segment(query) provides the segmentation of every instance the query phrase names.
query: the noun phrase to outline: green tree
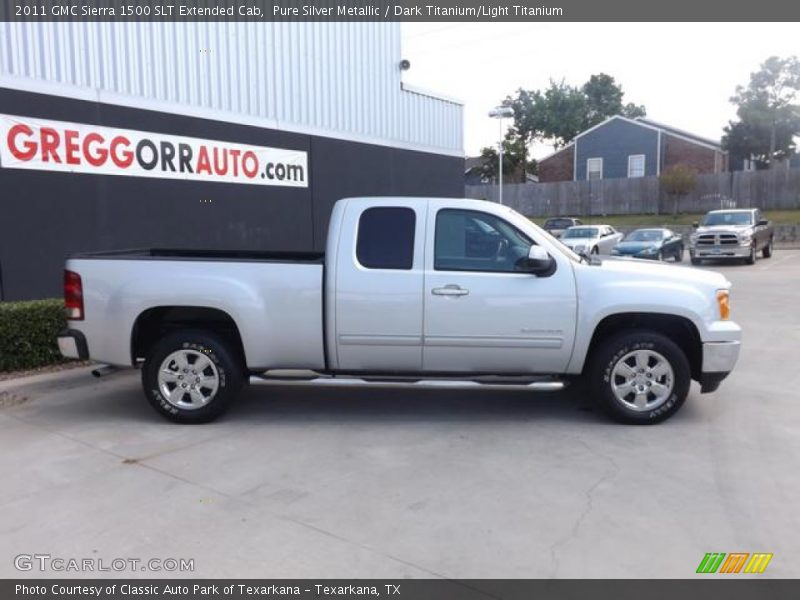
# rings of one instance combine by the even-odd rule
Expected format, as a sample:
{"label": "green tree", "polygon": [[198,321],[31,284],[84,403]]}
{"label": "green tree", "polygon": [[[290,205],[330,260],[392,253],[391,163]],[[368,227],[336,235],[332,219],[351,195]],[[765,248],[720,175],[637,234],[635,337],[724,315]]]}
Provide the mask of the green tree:
{"label": "green tree", "polygon": [[[510,169],[516,173],[522,173],[522,182],[525,172],[535,173],[536,167],[535,161],[529,160],[530,150],[535,141],[542,136],[544,129],[544,123],[542,109],[542,97],[540,92],[526,90],[519,88],[513,96],[507,96],[502,104],[514,108],[514,120],[513,125],[507,133],[504,144],[504,164],[510,163]],[[496,166],[487,169],[491,170],[491,176],[485,168],[484,176],[496,178],[498,157],[496,148],[484,148],[481,155],[485,158],[490,156],[495,159],[489,162]],[[508,168],[504,166],[504,177]]]}
{"label": "green tree", "polygon": [[526,158],[535,142],[548,143],[556,150],[568,144],[581,132],[612,116],[620,114],[632,118],[647,114],[644,106],[623,102],[624,94],[622,88],[610,75],[600,73],[591,76],[587,82],[578,88],[563,81],[550,80],[549,85],[542,90],[529,90],[519,89],[512,95],[506,97],[502,104],[513,107],[515,115],[512,130],[514,136],[522,140]]}
{"label": "green tree", "polygon": [[582,129],[587,129],[601,122],[611,116],[620,115],[632,118],[646,115],[645,106],[631,103],[623,104],[624,93],[621,85],[617,84],[613,77],[604,73],[600,73],[591,76],[581,89],[587,100],[585,122]]}
{"label": "green tree", "polygon": [[772,167],[779,161],[791,156],[795,150],[794,136],[800,135],[800,106],[797,99],[800,94],[800,60],[795,56],[784,58],[773,56],[762,63],[760,70],[750,74],[750,83],[746,86],[738,86],[731,102],[737,105],[737,121],[730,121],[723,137],[723,147],[737,158],[753,158],[762,166]]}
{"label": "green tree", "polygon": [[557,82],[551,80],[549,86],[542,95],[542,117],[543,126],[542,137],[550,141],[555,151],[573,140],[575,136],[583,130],[587,121],[588,101],[582,90],[567,84],[563,81]]}
{"label": "green tree", "polygon": [[[506,134],[503,144],[503,171],[504,183],[524,183],[526,179],[526,173],[535,174],[537,165],[535,160],[527,158],[527,150],[522,137],[517,135],[513,130],[509,130]],[[497,180],[499,159],[497,147],[484,147],[481,151],[482,163],[480,170],[482,177],[492,180]]]}
{"label": "green tree", "polygon": [[678,164],[663,171],[659,177],[659,181],[660,189],[669,197],[673,199],[673,215],[677,216],[681,198],[689,194],[696,187],[696,178],[697,174],[695,170],[683,164]]}

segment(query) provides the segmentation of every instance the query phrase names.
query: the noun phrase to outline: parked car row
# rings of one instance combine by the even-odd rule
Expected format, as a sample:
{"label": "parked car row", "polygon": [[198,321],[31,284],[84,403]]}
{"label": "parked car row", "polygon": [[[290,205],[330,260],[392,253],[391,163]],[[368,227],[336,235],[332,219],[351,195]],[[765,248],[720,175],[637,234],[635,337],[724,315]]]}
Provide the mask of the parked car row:
{"label": "parked car row", "polygon": [[[635,230],[625,236],[609,225],[603,224],[584,225],[579,219],[570,217],[555,217],[547,220],[543,228],[576,253],[590,255],[597,254],[658,260],[662,261],[671,259],[681,263],[686,245],[683,236],[666,228],[644,228]],[[761,251],[763,258],[770,258],[773,252],[774,228],[768,220],[764,219],[759,209],[711,210],[701,222],[693,224],[696,230],[689,238],[689,251],[692,264],[697,265],[705,259],[743,259],[748,264],[754,264],[757,254]]]}

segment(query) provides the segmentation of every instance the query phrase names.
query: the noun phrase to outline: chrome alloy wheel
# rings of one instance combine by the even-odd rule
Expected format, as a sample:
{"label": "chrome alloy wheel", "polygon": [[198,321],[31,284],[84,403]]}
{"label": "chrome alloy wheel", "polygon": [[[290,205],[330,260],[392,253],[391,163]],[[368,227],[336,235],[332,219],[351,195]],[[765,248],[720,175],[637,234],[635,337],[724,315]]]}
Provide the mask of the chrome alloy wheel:
{"label": "chrome alloy wheel", "polygon": [[173,406],[186,410],[192,410],[201,408],[209,403],[215,396],[219,387],[219,373],[215,364],[201,352],[188,349],[182,349],[169,354],[161,364],[158,374],[158,386],[163,397]]}
{"label": "chrome alloy wheel", "polygon": [[640,349],[628,353],[618,360],[612,370],[610,384],[617,400],[626,408],[639,412],[652,410],[657,408],[667,401],[672,392],[674,384],[674,375],[672,367],[665,357],[659,353],[651,350]]}

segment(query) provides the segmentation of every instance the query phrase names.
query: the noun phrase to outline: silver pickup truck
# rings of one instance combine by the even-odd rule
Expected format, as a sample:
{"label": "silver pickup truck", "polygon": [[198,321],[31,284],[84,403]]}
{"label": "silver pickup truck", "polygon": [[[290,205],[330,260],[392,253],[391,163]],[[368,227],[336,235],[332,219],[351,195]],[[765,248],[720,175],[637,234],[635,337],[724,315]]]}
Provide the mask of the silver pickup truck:
{"label": "silver pickup truck", "polygon": [[709,211],[700,223],[694,223],[695,230],[690,237],[690,255],[692,264],[699,265],[705,259],[744,259],[747,264],[754,264],[758,252],[762,253],[763,258],[770,258],[773,252],[774,236],[774,227],[768,220],[764,219],[759,209],[731,209]]}
{"label": "silver pickup truck", "polygon": [[65,306],[69,325],[57,340],[64,356],[95,360],[117,366],[141,366],[144,392],[154,408],[170,420],[193,423],[212,420],[228,408],[242,386],[303,376],[311,383],[435,383],[439,385],[523,385],[533,390],[553,390],[575,381],[614,418],[625,423],[656,423],[676,413],[688,395],[691,379],[700,382],[701,392],[714,391],[735,365],[740,349],[740,327],[729,319],[729,282],[718,273],[635,260],[596,259],[579,256],[521,215],[502,205],[474,200],[419,198],[354,198],[339,201],[332,212],[325,253],[290,253],[148,250],[77,255],[68,260],[65,273]]}

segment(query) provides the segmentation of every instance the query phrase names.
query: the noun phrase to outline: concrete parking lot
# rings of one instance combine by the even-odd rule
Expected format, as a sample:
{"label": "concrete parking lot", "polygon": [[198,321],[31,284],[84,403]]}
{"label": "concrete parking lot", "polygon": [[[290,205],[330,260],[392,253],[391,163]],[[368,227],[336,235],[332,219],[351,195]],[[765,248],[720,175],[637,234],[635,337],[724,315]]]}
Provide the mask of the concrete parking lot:
{"label": "concrete parking lot", "polygon": [[[205,426],[178,426],[163,421],[144,401],[137,372],[123,372],[97,381],[86,368],[0,384],[0,577],[39,576],[38,571],[18,572],[13,565],[16,555],[42,553],[65,558],[194,558],[194,576],[527,578],[532,577],[691,577],[706,552],[774,552],[764,577],[798,577],[800,548],[800,366],[800,250],[781,250],[754,265],[708,265],[701,268],[722,271],[733,283],[733,317],[744,327],[745,340],[738,367],[717,393],[701,396],[695,383],[688,402],[675,418],[654,428],[613,425],[569,393],[545,395],[519,391],[387,389],[383,388],[319,389],[297,386],[250,389],[224,420]],[[139,573],[143,576],[167,576],[171,573]]]}

